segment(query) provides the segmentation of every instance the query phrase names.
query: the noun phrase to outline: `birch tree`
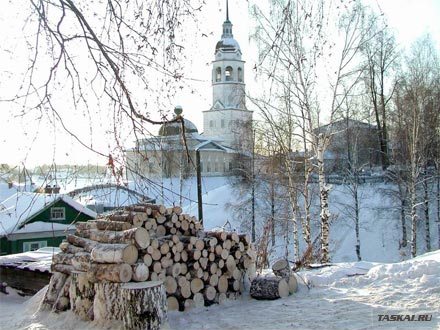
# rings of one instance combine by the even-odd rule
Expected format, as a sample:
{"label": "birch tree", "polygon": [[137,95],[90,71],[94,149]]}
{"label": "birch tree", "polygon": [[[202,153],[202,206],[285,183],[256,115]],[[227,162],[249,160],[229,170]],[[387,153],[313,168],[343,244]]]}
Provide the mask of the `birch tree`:
{"label": "birch tree", "polygon": [[[289,1],[275,0],[270,2],[269,10],[255,5],[252,9],[257,25],[256,32],[254,37],[260,49],[260,61],[256,69],[263,79],[271,83],[271,89],[266,98],[259,98],[254,101],[273,131],[277,131],[274,118],[281,115],[288,116],[292,124],[291,135],[304,144],[314,158],[314,168],[319,178],[321,241],[322,263],[330,261],[329,244],[329,223],[330,219],[329,202],[329,187],[326,182],[324,155],[332,137],[319,129],[325,118],[330,124],[340,116],[341,105],[360,79],[361,69],[358,65],[358,57],[360,50],[371,36],[370,31],[372,22],[365,20],[364,9],[359,3],[338,7],[323,1]],[[271,98],[272,91],[283,91],[281,98],[288,100],[288,104],[281,102],[279,93]],[[305,162],[304,180],[306,180],[312,163]],[[310,233],[306,233],[307,241],[310,241]],[[306,222],[310,219],[306,213]],[[308,195],[306,190],[304,195]]]}
{"label": "birch tree", "polygon": [[[400,135],[405,135],[405,144],[402,149],[407,151],[407,158],[409,202],[411,217],[411,254],[414,258],[418,254],[417,239],[420,219],[419,212],[420,206],[424,206],[425,210],[424,215],[425,247],[428,251],[431,247],[431,241],[429,211],[429,202],[425,172],[427,165],[435,159],[436,146],[431,145],[431,141],[438,138],[438,125],[429,130],[428,121],[438,123],[437,119],[439,107],[438,102],[439,76],[440,70],[438,56],[431,40],[428,36],[413,44],[409,54],[406,58],[404,72],[399,82],[398,91],[395,100],[396,110],[403,119],[404,125],[404,132],[400,132]],[[420,190],[424,191],[420,197]]]}

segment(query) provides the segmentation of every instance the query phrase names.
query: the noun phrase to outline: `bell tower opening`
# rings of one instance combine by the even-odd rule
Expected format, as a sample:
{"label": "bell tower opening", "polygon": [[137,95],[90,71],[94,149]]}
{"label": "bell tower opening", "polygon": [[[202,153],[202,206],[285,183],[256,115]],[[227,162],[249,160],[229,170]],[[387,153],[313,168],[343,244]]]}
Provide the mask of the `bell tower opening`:
{"label": "bell tower opening", "polygon": [[215,82],[220,82],[221,80],[221,68],[219,67],[217,67],[215,73]]}
{"label": "bell tower opening", "polygon": [[225,75],[226,81],[232,81],[233,79],[233,68],[231,66],[227,66],[229,67],[226,67],[225,71]]}

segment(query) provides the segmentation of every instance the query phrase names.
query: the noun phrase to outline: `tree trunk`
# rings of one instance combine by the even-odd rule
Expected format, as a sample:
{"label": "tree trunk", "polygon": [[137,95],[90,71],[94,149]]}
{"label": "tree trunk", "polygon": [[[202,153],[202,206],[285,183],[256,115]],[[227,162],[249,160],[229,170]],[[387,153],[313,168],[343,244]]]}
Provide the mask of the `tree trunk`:
{"label": "tree trunk", "polygon": [[76,223],[76,228],[80,228],[82,230],[92,229],[96,229],[106,231],[122,231],[127,230],[133,228],[132,224],[128,222],[118,221],[112,221],[100,219],[96,220],[90,220],[86,222],[80,222]]}
{"label": "tree trunk", "polygon": [[87,238],[100,243],[107,243],[116,244],[120,243],[127,244],[134,244],[140,249],[144,249],[148,247],[150,243],[150,237],[148,231],[142,227],[121,231],[101,231],[93,229],[87,230],[82,230],[77,227],[77,234],[82,237]]}
{"label": "tree trunk", "polygon": [[143,223],[147,220],[148,216],[147,213],[137,212],[133,213],[113,214],[107,218],[109,221],[126,222],[133,225],[135,227],[142,227]]}
{"label": "tree trunk", "polygon": [[321,263],[327,263],[330,261],[329,250],[329,223],[330,219],[329,202],[329,187],[326,182],[324,163],[324,156],[325,146],[324,148],[325,141],[321,141],[325,138],[321,136],[318,139],[318,148],[317,152],[318,160],[318,176],[319,180],[320,200],[321,211],[320,215],[321,225]]}
{"label": "tree trunk", "polygon": [[68,277],[68,275],[64,273],[60,272],[53,272],[44,298],[41,307],[44,309],[51,309],[53,306],[57,298],[59,293],[64,285]]}
{"label": "tree trunk", "polygon": [[70,305],[69,296],[69,291],[71,283],[71,278],[70,274],[64,283],[64,284],[59,292],[52,309],[52,311],[57,312],[65,311],[69,309]]}
{"label": "tree trunk", "polygon": [[[400,194],[401,208],[400,212],[401,211],[400,215],[401,217],[402,235],[402,239],[401,246],[406,248],[408,239],[407,237],[406,218],[406,188],[399,187]],[[405,189],[405,191],[402,190]]]}
{"label": "tree trunk", "polygon": [[98,243],[95,241],[85,238],[74,235],[67,235],[67,242],[73,245],[74,246],[83,248],[85,251],[90,252]]}
{"label": "tree trunk", "polygon": [[116,282],[128,282],[132,279],[132,275],[133,271],[131,266],[127,264],[91,264],[90,269],[88,273],[89,280],[93,282],[103,281]]}
{"label": "tree trunk", "polygon": [[87,272],[90,268],[91,263],[92,261],[90,253],[86,252],[82,252],[75,254],[71,261],[73,266],[76,271],[80,271]]}
{"label": "tree trunk", "polygon": [[437,184],[436,191],[437,209],[437,217],[436,222],[437,220],[438,238],[438,249],[440,249],[440,163],[439,165],[440,162],[436,162],[437,179],[436,180]]}
{"label": "tree trunk", "polygon": [[122,263],[133,264],[137,262],[138,256],[138,250],[135,245],[123,244],[99,244],[94,247],[91,252],[91,257],[93,261],[100,263]]}
{"label": "tree trunk", "polygon": [[72,265],[62,264],[52,264],[51,267],[51,271],[54,272],[60,272],[65,274],[70,275],[74,268]]}
{"label": "tree trunk", "polygon": [[280,277],[258,277],[253,280],[251,284],[250,293],[251,297],[256,299],[267,300],[272,300],[289,296],[289,286],[286,280]]}
{"label": "tree trunk", "polygon": [[71,254],[75,254],[80,252],[84,252],[85,251],[84,248],[75,246],[67,242],[62,242],[59,247],[60,247],[61,251],[62,251],[65,253]]}
{"label": "tree trunk", "polygon": [[93,304],[94,318],[95,322],[100,323],[105,323],[109,320],[117,320],[122,321],[123,314],[125,313],[125,309],[121,307],[121,283],[113,283],[102,281],[104,282],[98,282],[94,284],[95,295]]}
{"label": "tree trunk", "polygon": [[416,189],[415,174],[412,174],[410,190],[411,212],[411,254],[413,258],[417,256],[417,226],[418,222],[417,207],[416,205],[417,201]]}
{"label": "tree trunk", "polygon": [[428,184],[429,184],[426,166],[425,165],[423,183],[424,195],[424,199],[423,203],[424,207],[425,233],[425,240],[426,252],[430,252],[431,250],[431,243],[430,226],[429,205],[429,195]]}
{"label": "tree trunk", "polygon": [[[359,227],[360,219],[360,211],[358,195],[358,191],[357,182],[356,183],[355,182],[356,187],[354,187],[355,210],[355,224],[356,242],[356,246],[355,246],[357,258],[358,261],[361,261],[360,244],[360,231]],[[355,180],[357,181],[358,177],[356,175]]]}

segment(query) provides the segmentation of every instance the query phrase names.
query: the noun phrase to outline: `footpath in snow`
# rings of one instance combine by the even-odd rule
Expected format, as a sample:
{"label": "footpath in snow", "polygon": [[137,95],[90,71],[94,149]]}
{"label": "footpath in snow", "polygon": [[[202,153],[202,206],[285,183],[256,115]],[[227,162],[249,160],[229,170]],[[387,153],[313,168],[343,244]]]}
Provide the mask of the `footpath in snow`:
{"label": "footpath in snow", "polygon": [[[344,329],[440,329],[440,249],[408,261],[390,264],[363,262],[341,263],[328,267],[302,272],[298,275],[308,283],[310,289],[299,280],[299,291],[290,297],[273,301],[257,301],[246,296],[234,301],[228,301],[222,305],[215,305],[183,313],[171,311],[165,329]],[[102,325],[83,322],[70,312],[56,314],[45,312],[38,312],[38,306],[44,294],[44,289],[28,300],[13,292],[9,295],[0,294],[0,329],[117,329],[117,324]],[[430,321],[407,321],[412,318],[418,319],[421,315]],[[386,321],[399,318],[403,321]]]}

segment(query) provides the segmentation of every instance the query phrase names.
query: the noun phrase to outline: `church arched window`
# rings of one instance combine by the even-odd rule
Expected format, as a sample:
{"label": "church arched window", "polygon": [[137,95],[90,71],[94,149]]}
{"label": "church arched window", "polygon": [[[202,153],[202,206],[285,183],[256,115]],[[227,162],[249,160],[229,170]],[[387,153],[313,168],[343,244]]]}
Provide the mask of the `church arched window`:
{"label": "church arched window", "polygon": [[239,67],[238,70],[238,80],[239,82],[243,82],[243,71],[241,67]]}
{"label": "church arched window", "polygon": [[233,79],[233,70],[231,66],[227,66],[229,67],[226,67],[225,72],[226,81],[232,81]]}
{"label": "church arched window", "polygon": [[218,67],[217,66],[215,76],[215,80],[216,82],[220,82],[221,80],[221,69],[222,68]]}

